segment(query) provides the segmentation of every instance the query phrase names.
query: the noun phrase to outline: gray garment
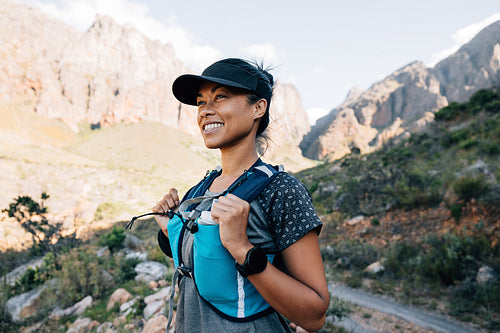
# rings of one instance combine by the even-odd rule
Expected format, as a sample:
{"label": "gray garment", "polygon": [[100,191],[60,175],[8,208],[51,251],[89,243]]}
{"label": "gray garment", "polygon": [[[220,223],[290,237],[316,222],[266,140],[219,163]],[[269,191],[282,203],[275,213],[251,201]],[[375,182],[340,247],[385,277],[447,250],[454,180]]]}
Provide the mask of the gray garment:
{"label": "gray garment", "polygon": [[[294,177],[286,173],[279,173],[271,182],[250,204],[250,211],[247,229],[247,233],[250,241],[254,245],[281,252],[313,229],[319,233],[322,223],[314,211],[310,196],[304,185]],[[177,333],[186,332],[291,332],[290,328],[279,314],[273,313],[249,322],[233,322],[224,318],[214,311],[199,295],[192,279],[187,276],[180,279],[176,321],[175,325]],[[185,232],[182,250],[182,259],[186,266],[192,267],[192,254],[193,234]],[[197,209],[201,211],[210,207],[212,199],[199,204]]]}
{"label": "gray garment", "polygon": [[[175,328],[177,332],[287,332],[291,332],[289,327],[279,315],[275,312],[265,316],[249,322],[233,322],[226,319],[215,312],[199,295],[192,279],[188,277],[182,277],[180,280],[177,311]],[[276,249],[267,223],[262,209],[255,199],[250,205],[251,209],[249,217],[248,228],[249,239],[252,244],[261,246],[270,249]],[[182,257],[186,266],[192,267],[192,251],[193,235],[187,231],[184,236]],[[211,205],[211,200],[200,203],[197,209],[202,211]]]}

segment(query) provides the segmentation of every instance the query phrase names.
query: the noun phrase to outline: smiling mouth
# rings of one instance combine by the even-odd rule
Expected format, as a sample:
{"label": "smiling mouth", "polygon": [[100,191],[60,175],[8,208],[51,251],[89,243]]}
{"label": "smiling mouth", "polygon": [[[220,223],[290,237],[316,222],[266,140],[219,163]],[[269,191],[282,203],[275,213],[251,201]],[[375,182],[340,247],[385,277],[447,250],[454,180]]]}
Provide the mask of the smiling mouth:
{"label": "smiling mouth", "polygon": [[218,128],[222,127],[225,124],[221,123],[212,123],[204,126],[204,128],[203,128],[205,132],[209,132]]}

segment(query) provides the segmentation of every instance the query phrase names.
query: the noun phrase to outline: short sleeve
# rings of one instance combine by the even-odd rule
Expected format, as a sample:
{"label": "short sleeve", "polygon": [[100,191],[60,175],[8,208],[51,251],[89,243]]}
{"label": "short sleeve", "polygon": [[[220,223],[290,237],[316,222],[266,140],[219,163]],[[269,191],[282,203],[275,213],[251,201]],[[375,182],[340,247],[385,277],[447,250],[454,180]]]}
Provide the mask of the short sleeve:
{"label": "short sleeve", "polygon": [[274,232],[278,250],[282,251],[312,230],[316,230],[319,234],[322,224],[314,209],[310,195],[306,187],[296,178],[286,173],[281,173],[259,194],[260,203],[265,212]]}

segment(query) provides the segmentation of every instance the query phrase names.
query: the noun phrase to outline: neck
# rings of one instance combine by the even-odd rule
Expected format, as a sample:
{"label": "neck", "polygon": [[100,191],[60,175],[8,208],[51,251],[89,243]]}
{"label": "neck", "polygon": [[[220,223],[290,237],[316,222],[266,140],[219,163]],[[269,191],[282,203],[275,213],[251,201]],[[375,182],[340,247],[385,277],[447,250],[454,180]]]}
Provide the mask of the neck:
{"label": "neck", "polygon": [[228,177],[241,175],[244,171],[250,168],[259,158],[256,149],[255,143],[246,149],[242,149],[242,147],[226,148],[220,150],[221,154],[222,175]]}

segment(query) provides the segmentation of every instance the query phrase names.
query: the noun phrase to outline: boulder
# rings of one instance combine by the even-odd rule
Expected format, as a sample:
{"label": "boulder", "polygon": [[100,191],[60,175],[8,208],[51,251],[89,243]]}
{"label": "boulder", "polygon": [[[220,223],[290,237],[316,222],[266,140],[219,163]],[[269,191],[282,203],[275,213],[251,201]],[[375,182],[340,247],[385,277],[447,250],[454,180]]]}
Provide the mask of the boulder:
{"label": "boulder", "polygon": [[7,284],[10,286],[14,286],[17,280],[21,278],[26,272],[28,268],[30,268],[34,270],[41,266],[43,263],[43,258],[37,258],[32,260],[27,263],[20,266],[11,271],[1,278],[2,283],[3,282],[5,278]]}
{"label": "boulder", "polygon": [[66,332],[67,333],[84,333],[91,332],[93,328],[99,326],[99,322],[97,321],[93,321],[89,318],[79,318],[75,320],[75,321],[69,328]]}
{"label": "boulder", "polygon": [[165,301],[161,300],[160,300],[149,303],[144,309],[143,316],[143,317],[147,319],[151,318],[154,314],[165,311]]}
{"label": "boulder", "polygon": [[167,287],[162,289],[156,293],[145,297],[144,300],[145,303],[148,304],[161,300],[164,301],[168,299],[170,295],[171,289],[171,287]]}
{"label": "boulder", "polygon": [[138,282],[144,282],[146,283],[152,280],[157,281],[163,278],[167,271],[167,266],[158,262],[152,261],[143,262],[138,264],[135,268],[135,270],[138,274],[135,279]]}
{"label": "boulder", "polygon": [[132,297],[132,293],[131,295],[126,289],[120,288],[114,291],[110,297],[110,298],[107,305],[107,311],[110,311],[114,306],[117,302],[120,306],[121,305],[133,298]]}
{"label": "boulder", "polygon": [[166,332],[167,325],[168,323],[168,319],[163,315],[158,315],[153,317],[147,321],[142,332],[143,333],[162,333]]}
{"label": "boulder", "polygon": [[116,327],[110,322],[105,322],[98,326],[96,330],[96,333],[117,333]]}
{"label": "boulder", "polygon": [[132,312],[134,304],[135,305],[137,301],[137,299],[135,298],[131,300],[122,304],[120,307],[120,314],[126,317],[128,314]]}
{"label": "boulder", "polygon": [[372,274],[376,274],[385,270],[385,268],[382,264],[381,262],[377,261],[373,263],[366,267],[364,271]]}
{"label": "boulder", "polygon": [[483,285],[486,284],[496,281],[498,277],[498,275],[494,270],[494,269],[488,266],[483,266],[481,267],[480,267],[476,276],[476,280],[478,283]]}
{"label": "boulder", "polygon": [[65,309],[61,309],[57,308],[50,313],[50,318],[57,318],[69,316],[74,315],[80,315],[84,313],[85,309],[92,306],[93,298],[89,295],[80,301],[69,307]]}
{"label": "boulder", "polygon": [[38,314],[41,309],[42,297],[41,298],[42,293],[46,287],[42,286],[22,294],[13,297],[8,300],[5,306],[6,312],[11,318],[14,322],[20,322],[26,319],[34,316]]}
{"label": "boulder", "polygon": [[124,240],[124,245],[128,248],[135,250],[139,250],[143,249],[144,245],[143,241],[139,239],[139,238],[135,236],[130,234],[126,234],[126,236]]}

